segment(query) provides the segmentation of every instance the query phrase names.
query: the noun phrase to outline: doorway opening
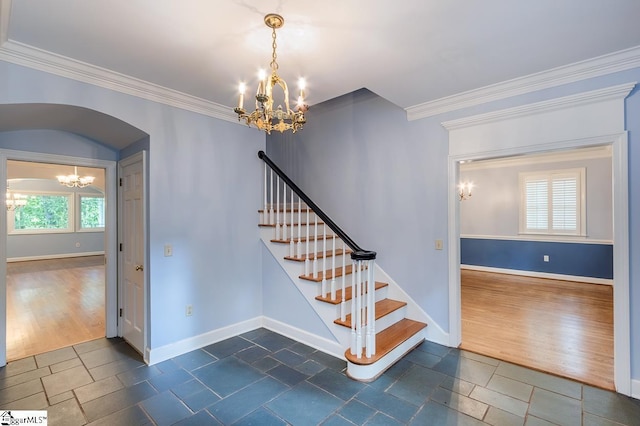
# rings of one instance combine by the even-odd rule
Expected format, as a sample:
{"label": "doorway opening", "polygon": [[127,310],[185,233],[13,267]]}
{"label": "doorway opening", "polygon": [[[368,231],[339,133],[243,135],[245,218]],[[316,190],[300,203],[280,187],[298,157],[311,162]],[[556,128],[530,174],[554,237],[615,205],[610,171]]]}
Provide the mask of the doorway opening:
{"label": "doorway opening", "polygon": [[[95,339],[105,336],[105,169],[30,161],[6,160],[7,220],[6,251],[7,343],[7,360],[11,361]],[[60,185],[56,176],[74,174],[95,177],[91,185],[70,186]]]}
{"label": "doorway opening", "polygon": [[605,145],[539,154],[460,163],[459,178],[467,193],[460,197],[460,224],[462,328],[462,348],[500,359],[576,380],[610,390],[614,389],[613,344],[613,211],[611,145]]}

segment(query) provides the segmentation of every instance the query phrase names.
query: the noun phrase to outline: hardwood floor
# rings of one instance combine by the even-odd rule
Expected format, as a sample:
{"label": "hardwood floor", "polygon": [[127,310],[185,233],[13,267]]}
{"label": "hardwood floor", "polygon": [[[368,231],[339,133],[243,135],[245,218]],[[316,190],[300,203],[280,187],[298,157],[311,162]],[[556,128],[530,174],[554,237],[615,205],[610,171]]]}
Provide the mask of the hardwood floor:
{"label": "hardwood floor", "polygon": [[105,296],[104,256],[84,257],[7,263],[7,361],[14,360],[91,340],[105,336],[104,300]]}
{"label": "hardwood floor", "polygon": [[461,348],[506,361],[569,378],[610,390],[614,390],[613,371],[613,290],[612,286],[544,279],[466,270],[462,269],[461,274],[462,321],[462,343]]}

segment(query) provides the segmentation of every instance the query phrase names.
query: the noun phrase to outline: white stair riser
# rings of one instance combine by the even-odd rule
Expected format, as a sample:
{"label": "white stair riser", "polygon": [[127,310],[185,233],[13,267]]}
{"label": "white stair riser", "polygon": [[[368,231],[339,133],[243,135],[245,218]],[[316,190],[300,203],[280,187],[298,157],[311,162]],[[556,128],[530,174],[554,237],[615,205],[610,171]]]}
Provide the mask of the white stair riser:
{"label": "white stair riser", "polygon": [[358,365],[347,361],[347,375],[353,379],[366,382],[370,382],[374,380],[378,377],[399,359],[422,342],[424,339],[424,333],[422,332],[416,334],[393,350],[377,362],[369,365]]}
{"label": "white stair riser", "polygon": [[375,321],[375,332],[378,333],[391,326],[397,322],[400,321],[406,317],[406,306],[396,310],[380,318]]}
{"label": "white stair riser", "polygon": [[[387,286],[386,286],[376,290],[375,295],[375,301],[377,302],[387,298],[388,289]],[[347,313],[348,315],[351,311],[351,302],[354,300],[352,299],[345,301],[345,305],[347,309]],[[337,313],[336,318],[340,318],[340,305],[337,305]],[[349,280],[349,284],[347,287],[351,286],[350,285],[350,281]],[[338,285],[337,289],[341,289]]]}

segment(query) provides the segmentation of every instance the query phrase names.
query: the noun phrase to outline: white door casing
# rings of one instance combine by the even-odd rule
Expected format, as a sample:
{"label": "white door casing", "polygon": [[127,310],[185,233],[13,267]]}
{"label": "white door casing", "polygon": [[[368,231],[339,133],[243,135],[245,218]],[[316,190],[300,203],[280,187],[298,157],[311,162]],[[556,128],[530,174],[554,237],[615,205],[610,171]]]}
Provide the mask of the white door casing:
{"label": "white door casing", "polygon": [[145,153],[144,151],[119,162],[119,212],[120,270],[119,293],[120,313],[119,330],[120,334],[131,346],[144,355],[147,344],[147,277],[145,215]]}
{"label": "white door casing", "polygon": [[456,195],[460,161],[485,159],[601,145],[612,145],[614,249],[614,381],[617,392],[627,395],[631,394],[631,344],[630,339],[629,270],[628,165],[627,147],[628,139],[624,122],[624,100],[636,84],[634,82],[606,88],[446,122],[441,124],[449,131],[449,215],[448,239],[449,245],[449,327],[450,346],[458,346],[461,341],[461,311],[460,290],[459,203]]}

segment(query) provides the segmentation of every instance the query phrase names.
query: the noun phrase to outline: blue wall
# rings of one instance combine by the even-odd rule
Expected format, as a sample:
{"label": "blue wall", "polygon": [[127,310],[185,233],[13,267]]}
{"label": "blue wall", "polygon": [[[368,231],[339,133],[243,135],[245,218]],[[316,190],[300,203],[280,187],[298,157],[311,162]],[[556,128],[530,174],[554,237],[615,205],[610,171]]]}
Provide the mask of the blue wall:
{"label": "blue wall", "polygon": [[[434,250],[434,239],[447,240],[448,189],[448,133],[440,123],[450,120],[640,80],[640,68],[497,101],[408,122],[405,111],[366,90],[361,90],[321,104],[312,106],[308,113],[308,123],[303,131],[292,135],[272,134],[267,140],[267,153],[322,208],[361,246],[378,252],[378,263],[444,330],[448,330],[448,263],[447,250]],[[640,311],[632,307],[640,305],[640,186],[640,93],[637,87],[626,100],[626,121],[629,132],[629,201],[630,235],[631,348],[632,378],[640,379]]]}
{"label": "blue wall", "polygon": [[[461,238],[461,264],[527,271],[597,278],[608,279],[613,279],[613,246],[609,244],[588,244],[514,240],[467,238]],[[549,255],[549,262],[543,262],[543,255]]]}
{"label": "blue wall", "polygon": [[[154,154],[149,157],[149,269],[150,349],[159,348],[259,317],[262,313],[261,253],[257,223],[257,211],[260,205],[262,168],[256,152],[265,148],[265,134],[237,124],[228,122],[28,68],[0,61],[0,104],[47,103],[80,106],[118,118],[149,135],[149,140],[140,142],[132,151],[147,147]],[[103,159],[102,151],[72,152],[63,144],[52,143],[48,144],[25,141],[25,145],[10,147],[16,149]],[[164,244],[173,244],[173,256],[164,258]],[[186,304],[193,305],[193,315],[187,318],[184,313]],[[117,160],[117,152],[113,152],[108,160]]]}

